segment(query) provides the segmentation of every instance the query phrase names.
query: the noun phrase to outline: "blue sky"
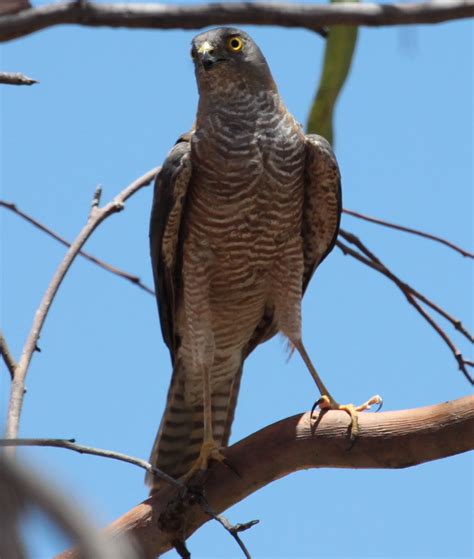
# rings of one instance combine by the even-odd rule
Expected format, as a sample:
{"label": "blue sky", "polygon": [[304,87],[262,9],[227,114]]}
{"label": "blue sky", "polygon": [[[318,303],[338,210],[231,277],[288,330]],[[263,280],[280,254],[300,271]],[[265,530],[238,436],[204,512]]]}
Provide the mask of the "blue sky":
{"label": "blue sky", "polygon": [[[1,88],[1,196],[72,240],[86,220],[93,191],[100,182],[105,202],[140,174],[161,163],[178,135],[190,127],[198,101],[188,44],[197,32],[90,29],[63,25],[1,46],[1,69],[25,73],[41,82],[30,88]],[[472,250],[473,122],[473,24],[465,21],[432,26],[361,29],[352,71],[336,110],[336,150],[342,172],[345,207],[436,233]],[[169,356],[161,339],[155,303],[151,296],[79,258],[64,281],[45,326],[29,375],[21,429],[22,437],[74,437],[79,442],[147,458],[163,409],[170,372]],[[384,558],[466,558],[472,556],[473,485],[471,456],[463,455],[401,471],[316,470],[299,472],[266,487],[225,513],[234,523],[259,518],[261,523],[243,535],[253,557]],[[388,280],[335,250],[314,277],[303,304],[303,337],[327,385],[339,401],[361,402],[376,392],[383,395],[387,411],[427,405],[466,395],[471,391],[448,349]],[[472,263],[434,243],[344,217],[343,226],[359,235],[392,269],[473,329]],[[1,326],[15,355],[19,355],[38,303],[65,249],[3,209],[0,213],[1,241]],[[254,352],[247,362],[231,440],[237,440],[274,421],[310,409],[317,393],[312,381],[297,354],[287,363],[284,343],[277,337]],[[64,489],[103,526],[146,497],[142,471],[132,466],[57,449],[26,449],[20,455]],[[245,26],[262,48],[287,106],[301,122],[305,122],[320,71],[324,42],[310,31]],[[107,220],[88,243],[86,250],[151,282],[147,237],[151,192],[149,187],[127,202],[126,211]],[[194,557],[240,557],[236,543],[215,523],[209,523],[188,542]],[[33,558],[46,557],[65,546],[36,518],[29,537]],[[0,417],[5,418],[10,383],[3,365],[0,373]],[[444,325],[468,358],[471,347]]]}

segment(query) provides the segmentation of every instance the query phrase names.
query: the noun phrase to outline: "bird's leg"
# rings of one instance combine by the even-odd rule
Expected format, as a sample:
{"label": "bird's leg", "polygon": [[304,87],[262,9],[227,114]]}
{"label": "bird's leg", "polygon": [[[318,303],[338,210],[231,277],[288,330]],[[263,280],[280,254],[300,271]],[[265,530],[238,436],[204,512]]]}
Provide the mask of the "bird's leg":
{"label": "bird's leg", "polygon": [[211,371],[214,360],[215,348],[215,342],[212,324],[212,312],[210,302],[211,268],[214,257],[212,252],[207,244],[203,245],[198,239],[189,238],[185,247],[185,254],[183,258],[184,298],[184,308],[186,316],[187,333],[192,354],[192,361],[202,385],[203,423],[203,439],[198,458],[185,476],[186,480],[192,477],[196,472],[207,469],[210,460],[224,461],[224,457],[213,435],[212,406],[212,394]]}
{"label": "bird's leg", "polygon": [[203,443],[198,461],[200,464],[200,469],[204,470],[207,469],[209,460],[213,459],[222,462],[225,460],[225,456],[220,452],[219,447],[214,438],[213,433],[212,408],[212,391],[210,375],[210,368],[206,367],[203,372],[203,410],[204,416],[203,420],[204,426],[204,430]]}
{"label": "bird's leg", "polygon": [[341,405],[332,397],[322,381],[305,349],[301,339],[293,342],[294,347],[298,350],[302,358],[320,391],[321,397],[315,404],[313,408],[318,406],[323,410],[339,410],[344,411],[349,414],[351,418],[350,431],[351,438],[354,439],[357,437],[359,431],[358,418],[358,412],[364,411],[370,409],[372,405],[378,404],[380,409],[383,401],[379,395],[375,395],[364,403],[358,406],[351,404]]}
{"label": "bird's leg", "polygon": [[333,398],[319,376],[308,355],[302,341],[301,332],[301,317],[302,279],[304,272],[304,266],[301,236],[297,235],[288,240],[285,246],[281,248],[283,256],[275,262],[273,272],[273,291],[275,314],[279,329],[288,339],[295,349],[297,349],[320,391],[321,397],[316,403],[323,410],[342,410],[349,414],[351,418],[350,430],[351,438],[355,438],[359,432],[357,413],[369,408],[373,404],[381,404],[382,400],[379,396],[375,396],[360,406],[354,406],[353,404],[341,405]]}
{"label": "bird's leg", "polygon": [[203,397],[203,440],[198,457],[189,471],[183,476],[183,482],[191,479],[197,472],[207,470],[209,465],[210,460],[214,460],[225,463],[226,459],[220,449],[221,448],[214,439],[213,431],[212,412],[212,391],[209,366],[203,366],[201,369],[202,373]]}

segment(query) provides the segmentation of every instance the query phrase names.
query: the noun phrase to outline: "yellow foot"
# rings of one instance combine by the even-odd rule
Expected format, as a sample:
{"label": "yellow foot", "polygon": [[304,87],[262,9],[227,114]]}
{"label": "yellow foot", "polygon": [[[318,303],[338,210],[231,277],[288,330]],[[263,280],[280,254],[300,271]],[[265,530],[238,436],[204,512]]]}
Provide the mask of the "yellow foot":
{"label": "yellow foot", "polygon": [[378,412],[382,406],[383,402],[382,398],[377,394],[361,405],[357,406],[350,404],[343,405],[339,404],[329,396],[323,395],[316,403],[313,409],[317,406],[322,410],[339,410],[344,411],[349,414],[351,418],[350,431],[350,436],[353,441],[356,438],[359,432],[358,413],[370,409],[372,405],[378,405]]}
{"label": "yellow foot", "polygon": [[207,441],[202,444],[199,456],[191,468],[181,479],[185,482],[192,478],[197,472],[207,470],[211,459],[222,463],[226,463],[226,457],[221,451],[221,447],[218,446],[215,441],[211,439],[210,441]]}

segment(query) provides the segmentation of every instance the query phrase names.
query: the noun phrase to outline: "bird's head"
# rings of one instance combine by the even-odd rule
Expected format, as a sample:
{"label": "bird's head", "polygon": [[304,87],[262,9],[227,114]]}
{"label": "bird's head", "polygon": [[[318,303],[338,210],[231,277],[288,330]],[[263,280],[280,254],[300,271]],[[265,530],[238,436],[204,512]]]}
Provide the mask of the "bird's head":
{"label": "bird's head", "polygon": [[233,87],[242,87],[246,89],[270,87],[272,89],[276,89],[266,60],[259,48],[248,34],[236,28],[217,28],[197,35],[192,41],[191,55],[194,62],[198,86],[200,93],[211,90],[219,90],[226,91]]}

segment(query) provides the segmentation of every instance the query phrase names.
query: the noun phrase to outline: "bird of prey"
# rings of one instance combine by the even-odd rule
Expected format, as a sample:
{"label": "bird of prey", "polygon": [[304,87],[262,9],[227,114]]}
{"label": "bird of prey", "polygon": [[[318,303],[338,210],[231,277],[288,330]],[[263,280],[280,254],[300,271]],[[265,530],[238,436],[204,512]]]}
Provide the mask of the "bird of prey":
{"label": "bird of prey", "polygon": [[[378,401],[376,396],[361,406],[340,406],[330,394],[318,375],[303,345],[301,334],[301,298],[316,268],[333,248],[338,231],[341,211],[340,173],[331,145],[319,135],[305,135],[300,126],[284,105],[263,54],[248,34],[236,28],[219,28],[197,35],[192,42],[192,54],[199,93],[199,102],[195,124],[190,132],[180,137],[166,159],[155,184],[150,230],[151,255],[162,333],[171,355],[173,371],[165,412],[153,447],[150,463],[176,478],[207,467],[209,460],[223,460],[221,449],[228,444],[244,361],[256,346],[280,332],[300,354],[321,392],[320,408],[342,409],[351,414],[353,430],[357,430],[356,413]],[[148,482],[156,490],[161,482],[149,476]]]}

